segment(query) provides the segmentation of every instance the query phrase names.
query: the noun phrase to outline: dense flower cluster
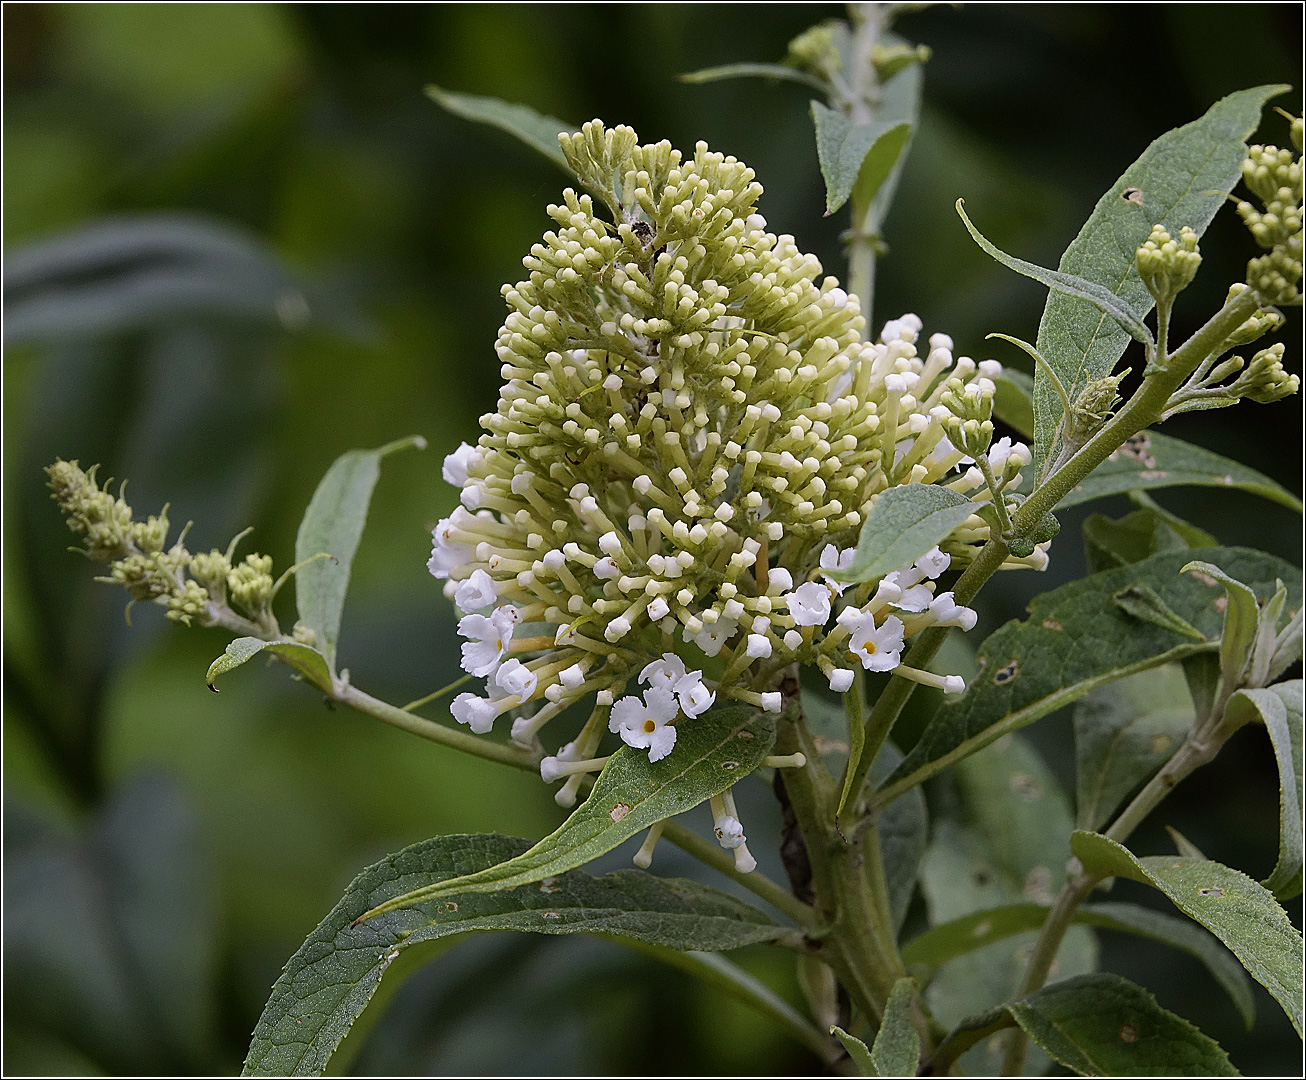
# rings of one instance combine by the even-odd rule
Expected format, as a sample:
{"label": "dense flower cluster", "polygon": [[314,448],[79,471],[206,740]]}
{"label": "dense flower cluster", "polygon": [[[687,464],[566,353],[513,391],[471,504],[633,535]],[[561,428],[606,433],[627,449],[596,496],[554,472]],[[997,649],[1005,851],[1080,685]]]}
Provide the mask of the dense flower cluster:
{"label": "dense flower cluster", "polygon": [[1242,167],[1243,181],[1262,205],[1259,209],[1247,200],[1239,202],[1236,209],[1258,243],[1268,253],[1248,262],[1248,284],[1257,290],[1268,303],[1282,305],[1301,304],[1300,286],[1302,272],[1302,214],[1303,180],[1300,156],[1302,145],[1302,120],[1299,116],[1292,121],[1292,136],[1297,152],[1272,146],[1252,145]]}
{"label": "dense flower cluster", "polygon": [[[531,745],[547,722],[574,702],[594,694],[599,707],[578,736],[542,766],[546,780],[569,776],[559,801],[573,800],[582,774],[603,767],[596,754],[606,726],[656,761],[674,750],[677,723],[688,722],[720,698],[779,711],[780,695],[768,689],[776,672],[795,661],[818,666],[837,692],[850,689],[857,664],[960,692],[962,681],[902,667],[904,642],[929,625],[973,626],[975,614],[935,587],[945,569],[971,561],[990,529],[977,513],[926,557],[881,579],[846,586],[829,576],[849,567],[861,523],[879,495],[893,485],[942,483],[981,502],[992,497],[972,457],[986,452],[995,474],[1011,483],[1030,456],[1025,446],[955,425],[991,411],[997,362],[954,358],[952,340],[939,333],[922,342],[920,320],[910,315],[886,324],[877,342],[864,341],[858,304],[787,236],[771,233],[754,205],[762,190],[748,167],[701,144],[687,160],[665,143],[640,146],[629,128],[606,130],[595,120],[562,144],[576,175],[611,210],[612,222],[598,215],[592,197],[569,190],[549,212],[557,224],[523,261],[529,278],[502,291],[511,310],[496,343],[505,381],[497,411],[481,418],[486,434],[446,457],[443,476],[461,491],[462,506],[436,527],[429,568],[462,612],[464,669],[487,679],[486,695],[462,694],[452,705],[453,716],[482,733],[511,711],[513,739]],[[1047,565],[1040,548],[1009,567]],[[635,677],[647,686],[640,696],[620,696]],[[948,430],[969,432],[965,449],[953,445]]]}

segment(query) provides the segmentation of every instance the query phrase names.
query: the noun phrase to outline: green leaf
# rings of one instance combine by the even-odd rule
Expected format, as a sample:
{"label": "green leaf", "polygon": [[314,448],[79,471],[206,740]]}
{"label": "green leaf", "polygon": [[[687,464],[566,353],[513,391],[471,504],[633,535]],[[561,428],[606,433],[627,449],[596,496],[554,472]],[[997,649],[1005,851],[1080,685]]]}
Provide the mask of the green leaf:
{"label": "green leaf", "polygon": [[1125,877],[1161,889],[1183,912],[1210,930],[1233,952],[1249,973],[1269,991],[1285,1010],[1300,1036],[1302,1029],[1303,993],[1302,936],[1291,924],[1282,908],[1265,888],[1242,873],[1216,862],[1178,856],[1138,857],[1105,836],[1077,831],[1071,841],[1073,851],[1089,873]]}
{"label": "green leaf", "polygon": [[832,88],[823,80],[807,72],[783,64],[756,62],[741,62],[702,69],[694,72],[679,74],[678,79],[682,82],[693,84],[703,84],[727,79],[747,77],[759,77],[773,80],[797,82],[808,86],[828,96]]}
{"label": "green leaf", "polygon": [[1280,845],[1277,863],[1272,873],[1263,883],[1282,902],[1302,893],[1303,865],[1303,680],[1292,680],[1261,689],[1240,690],[1231,697],[1227,713],[1232,719],[1247,711],[1265,724],[1274,749],[1279,771],[1280,795]]}
{"label": "green leaf", "polygon": [[1001,421],[1015,430],[1017,434],[1027,439],[1033,438],[1034,422],[1032,399],[1033,377],[1018,369],[1005,367],[1001,375],[995,380],[994,415]]}
{"label": "green leaf", "polygon": [[911,978],[900,978],[894,984],[870,1053],[875,1077],[915,1077],[918,1068],[921,1048],[920,1036],[912,1022],[913,999],[917,989]]}
{"label": "green leaf", "polygon": [[558,137],[562,132],[573,133],[579,130],[576,126],[539,113],[527,106],[505,102],[497,98],[451,92],[432,84],[424,89],[431,99],[449,112],[466,119],[499,128],[547,157],[570,175],[572,171],[560,147]]}
{"label": "green leaf", "polygon": [[[1157,138],[1104,195],[1059,262],[1058,271],[1091,281],[1114,295],[1136,320],[1143,320],[1155,303],[1134,268],[1135,253],[1157,223],[1176,236],[1184,225],[1202,234],[1239,178],[1247,137],[1257,128],[1265,101],[1289,89],[1285,86],[1265,86],[1233,93],[1215,104],[1203,117]],[[1128,344],[1129,336],[1094,303],[1056,290],[1048,296],[1035,345],[1059,375],[1072,401],[1088,383],[1110,374]],[[1036,424],[1035,457],[1039,469],[1051,450],[1061,418],[1061,402],[1046,375],[1036,374],[1034,395]]]}
{"label": "green leaf", "polygon": [[1221,676],[1226,687],[1238,687],[1249,663],[1259,628],[1260,612],[1256,595],[1251,588],[1213,564],[1195,559],[1183,566],[1183,571],[1213,586],[1217,581],[1225,587],[1224,622],[1221,633],[1220,656]]}
{"label": "green leaf", "polygon": [[[917,882],[921,861],[926,850],[929,831],[929,818],[924,792],[918,788],[906,793],[880,812],[877,827],[882,862],[895,933],[901,929]],[[888,775],[902,759],[902,753],[891,743],[885,742],[870,770],[871,781],[875,782]]]}
{"label": "green leaf", "polygon": [[830,1032],[842,1043],[858,1070],[858,1075],[866,1077],[873,1077],[881,1075],[877,1071],[869,1049],[861,1040],[847,1032],[842,1028],[836,1025],[831,1027]]}
{"label": "green leaf", "polygon": [[[372,493],[378,478],[381,459],[390,453],[411,447],[425,449],[426,440],[415,436],[372,450],[353,450],[341,455],[331,466],[316,489],[298,529],[295,551],[295,563],[305,563],[296,575],[296,599],[300,622],[316,634],[316,645],[325,658],[328,667],[334,671],[338,634],[353,560],[365,524]],[[332,556],[328,559],[313,558],[324,553]]]}
{"label": "green leaf", "polygon": [[245,1075],[321,1075],[336,1048],[369,1002],[389,965],[411,945],[472,931],[509,930],[548,934],[603,932],[677,949],[718,950],[775,938],[783,930],[760,912],[716,890],[685,879],[661,879],[641,871],[624,870],[596,878],[577,870],[544,880],[532,888],[419,903],[355,926],[361,914],[385,899],[439,881],[461,877],[514,858],[530,847],[529,842],[491,834],[436,837],[409,847],[365,869],[351,883],[342,898],[288,962],[256,1026],[244,1070]]}
{"label": "green leaf", "polygon": [[1056,1062],[1083,1076],[1240,1076],[1219,1046],[1190,1023],[1160,1007],[1150,993],[1118,975],[1099,973],[1071,978],[962,1022],[934,1052],[935,1069],[940,1072],[966,1049],[997,1032],[1017,1025]]}
{"label": "green leaf", "polygon": [[866,203],[872,198],[896,163],[911,131],[910,123],[887,121],[856,125],[842,113],[812,99],[811,113],[815,127],[818,157],[827,192],[827,217],[848,201],[856,185],[860,201]]}
{"label": "green leaf", "polygon": [[1169,513],[1154,503],[1142,492],[1132,492],[1131,497],[1141,508],[1116,520],[1100,514],[1092,514],[1084,521],[1083,530],[1087,559],[1091,573],[1137,562],[1156,554],[1193,548],[1219,546],[1213,536]]}
{"label": "green leaf", "polygon": [[1204,635],[1172,610],[1152,587],[1144,582],[1130,585],[1113,595],[1113,599],[1120,608],[1133,617],[1197,641],[1206,641]]}
{"label": "green leaf", "polygon": [[[867,220],[868,224],[877,226],[884,221],[894,197],[908,154],[920,111],[923,83],[923,66],[919,63],[913,63],[887,79],[880,88],[880,98],[875,115],[881,123],[906,123],[909,129],[906,143],[900,151],[888,175],[879,186],[873,198]],[[909,46],[908,42],[894,33],[883,33],[881,40],[886,47]]]}
{"label": "green leaf", "polygon": [[226,648],[223,654],[210,665],[206,677],[207,685],[216,692],[215,681],[217,676],[238,667],[257,654],[265,651],[278,655],[307,681],[326,693],[331,693],[333,680],[325,659],[320,652],[304,644],[289,641],[269,642],[253,637],[241,637],[233,640]]}
{"label": "green leaf", "polygon": [[908,566],[941,542],[978,508],[978,504],[944,487],[930,484],[908,484],[889,488],[875,500],[863,524],[854,561],[848,570],[830,575],[843,582],[858,583],[872,580],[892,571]]}
{"label": "green leaf", "polygon": [[557,830],[525,852],[501,864],[396,897],[366,914],[368,918],[418,902],[459,893],[497,892],[540,881],[591,861],[654,823],[690,809],[725,790],[756,768],[769,752],[775,737],[775,717],[746,705],[727,705],[704,713],[679,727],[676,749],[660,762],[650,763],[647,752],[623,746],[612,757],[599,776],[589,797]]}
{"label": "green leaf", "polygon": [[1073,717],[1075,735],[1077,826],[1090,831],[1105,823],[1129,794],[1170,758],[1194,723],[1194,711],[1181,667],[1168,665],[1097,688],[1075,705]]}
{"label": "green leaf", "polygon": [[[1214,647],[1225,621],[1217,603],[1220,593],[1207,581],[1179,572],[1194,552],[1167,553],[1075,581],[1034,599],[1027,620],[1010,622],[991,635],[977,650],[980,673],[957,701],[942,705],[918,742],[874,799],[877,804],[890,798],[994,740],[1080,698],[1094,688]],[[1277,578],[1286,581],[1300,604],[1301,572],[1283,561],[1248,548],[1199,549],[1203,556],[1249,584],[1262,596],[1272,595]],[[1206,637],[1205,644],[1127,614],[1114,600],[1122,589],[1139,584],[1149,585],[1169,609]]]}
{"label": "green leaf", "polygon": [[[1128,903],[1102,903],[1078,908],[1072,920],[1077,924],[1149,938],[1188,953],[1202,963],[1231,999],[1250,1030],[1254,1019],[1255,1002],[1249,977],[1235,958],[1216,938],[1187,919]],[[936,969],[951,960],[1011,936],[1041,929],[1050,909],[1042,904],[1018,903],[979,911],[928,929],[901,948],[904,964]]]}

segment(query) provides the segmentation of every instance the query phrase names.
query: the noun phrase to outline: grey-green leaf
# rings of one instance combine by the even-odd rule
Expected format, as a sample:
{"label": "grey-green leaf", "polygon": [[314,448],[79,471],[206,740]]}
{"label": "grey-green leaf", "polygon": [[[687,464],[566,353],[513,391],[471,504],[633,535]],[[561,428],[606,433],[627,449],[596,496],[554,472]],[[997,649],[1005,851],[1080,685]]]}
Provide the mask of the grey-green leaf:
{"label": "grey-green leaf", "polygon": [[1206,641],[1205,636],[1171,609],[1154,589],[1145,582],[1130,584],[1113,595],[1113,599],[1120,608],[1133,617],[1197,641]]}
{"label": "grey-green leaf", "polygon": [[919,1035],[912,1021],[912,1006],[916,988],[912,978],[901,978],[895,982],[886,1005],[880,1026],[870,1052],[874,1075],[882,1077],[914,1077],[918,1069],[921,1046]]}
{"label": "grey-green leaf", "polygon": [[207,685],[216,692],[214,684],[217,676],[238,667],[260,652],[269,652],[277,655],[309,682],[324,692],[330,693],[332,686],[332,677],[324,657],[315,649],[301,643],[289,641],[269,642],[253,637],[243,637],[232,640],[222,655],[211,664],[206,675]]}
{"label": "grey-green leaf", "polygon": [[[924,792],[918,788],[908,792],[880,812],[877,827],[881,858],[895,933],[902,928],[916,885],[929,834],[929,817]],[[902,759],[902,754],[892,743],[886,742],[871,767],[870,774],[873,783],[889,774]]]}
{"label": "grey-green leaf", "polygon": [[[299,527],[295,550],[296,563],[305,563],[296,574],[296,599],[300,622],[317,636],[315,644],[334,671],[339,630],[353,561],[367,517],[371,496],[379,475],[381,458],[393,452],[410,447],[425,448],[425,440],[415,436],[372,450],[352,450],[340,456],[328,470],[315,491]],[[324,553],[332,558],[313,558]]]}
{"label": "grey-green leaf", "polygon": [[433,838],[405,849],[365,869],[350,885],[343,897],[288,962],[256,1026],[244,1069],[245,1075],[321,1075],[332,1054],[374,994],[386,969],[404,950],[417,943],[473,931],[510,930],[550,934],[602,932],[681,950],[720,950],[771,939],[784,931],[760,912],[716,890],[685,879],[661,879],[641,871],[625,870],[595,878],[578,869],[515,891],[426,902],[354,926],[356,918],[382,900],[432,882],[466,875],[516,857],[530,846],[529,842],[496,835],[458,835]]}
{"label": "grey-green leaf", "polygon": [[1151,993],[1117,975],[1098,972],[1066,980],[966,1021],[953,1032],[935,1053],[936,1061],[953,1061],[962,1050],[1006,1027],[1017,1025],[1055,1061],[1083,1076],[1240,1076],[1218,1044],[1188,1022],[1160,1007]]}
{"label": "grey-green leaf", "polygon": [[740,62],[703,69],[678,75],[680,81],[692,84],[702,84],[734,78],[759,77],[773,80],[794,82],[806,85],[828,96],[831,92],[830,85],[818,77],[794,67],[782,64],[758,62]]}
{"label": "grey-green leaf", "polygon": [[466,119],[496,127],[510,134],[551,160],[570,175],[574,175],[560,147],[558,137],[562,132],[573,133],[578,130],[576,126],[539,113],[529,107],[490,97],[451,92],[432,84],[426,87],[426,93],[430,98],[449,112]]}
{"label": "grey-green leaf", "polygon": [[[962,208],[964,199],[957,199],[956,209],[972,238],[991,257],[1011,269],[1043,284],[1055,292],[1063,293],[1093,306],[1116,322],[1129,336],[1147,345],[1153,341],[1150,331],[1143,321],[1112,292],[1093,281],[1074,275],[1041,267],[1003,252],[984,237],[972,223]],[[1040,371],[1035,376],[1037,388]]]}
{"label": "grey-green leaf", "polygon": [[1140,505],[1139,509],[1118,519],[1112,519],[1100,514],[1093,514],[1086,518],[1083,527],[1087,560],[1091,573],[1137,562],[1156,554],[1193,548],[1218,546],[1216,539],[1208,533],[1165,511],[1141,492],[1131,492],[1131,498]]}
{"label": "grey-green leaf", "polygon": [[[1213,580],[1179,572],[1195,553],[1249,584],[1259,596],[1273,595],[1277,578],[1287,583],[1293,605],[1301,602],[1301,572],[1282,560],[1245,548],[1216,548],[1165,554],[1075,581],[1034,599],[1029,619],[1007,623],[984,641],[976,654],[982,670],[959,699],[941,706],[916,745],[874,799],[876,803],[894,798],[902,791],[992,741],[1078,699],[1096,687],[1215,647],[1225,620],[1218,603],[1224,592]],[[1170,609],[1207,638],[1206,644],[1127,614],[1114,599],[1122,589],[1147,583]]]}
{"label": "grey-green leaf", "polygon": [[1281,902],[1302,893],[1303,875],[1303,680],[1297,679],[1260,689],[1240,690],[1229,701],[1228,714],[1232,720],[1245,710],[1264,722],[1274,748],[1279,772],[1280,796],[1280,843],[1278,859],[1273,872],[1263,883]]}
{"label": "grey-green leaf", "polygon": [[[1060,259],[1058,270],[1093,282],[1110,292],[1140,321],[1151,311],[1153,300],[1134,268],[1135,253],[1155,224],[1162,224],[1175,236],[1184,225],[1202,235],[1239,177],[1246,139],[1257,126],[1265,101],[1289,89],[1285,86],[1263,86],[1234,93],[1217,102],[1203,117],[1157,138],[1101,198],[1092,214]],[[1091,381],[1109,375],[1129,342],[1129,334],[1091,302],[1056,290],[1048,296],[1035,345],[1058,373],[1072,400]],[[1035,375],[1036,463],[1040,469],[1052,446],[1061,417],[1061,403],[1047,376]]]}
{"label": "grey-green leaf", "polygon": [[995,382],[994,415],[1026,439],[1033,438],[1034,422],[1032,399],[1033,377],[1018,369],[1006,367]]}
{"label": "grey-green leaf", "polygon": [[[1129,903],[1101,903],[1079,907],[1073,918],[1076,924],[1146,937],[1188,953],[1201,962],[1228,995],[1250,1030],[1254,1020],[1255,1001],[1247,974],[1231,953],[1214,936],[1187,919]],[[1042,904],[1018,903],[979,911],[930,928],[901,948],[905,965],[923,965],[933,970],[955,958],[1011,936],[1040,929],[1050,909]]]}
{"label": "grey-green leaf", "polygon": [[908,484],[889,488],[876,499],[863,524],[854,560],[848,570],[830,575],[844,582],[855,583],[872,580],[892,571],[908,566],[941,542],[980,506],[948,488],[930,484]]}
{"label": "grey-green leaf", "polygon": [[881,1075],[876,1070],[870,1051],[862,1041],[837,1025],[830,1028],[830,1033],[836,1037],[847,1051],[858,1070],[858,1075],[866,1077],[873,1077]]}
{"label": "grey-green leaf", "polygon": [[1249,663],[1259,628],[1260,611],[1255,592],[1243,582],[1216,565],[1200,560],[1194,560],[1184,566],[1183,571],[1201,580],[1205,578],[1212,584],[1218,582],[1224,586],[1226,598],[1220,648],[1221,675],[1226,687],[1238,686]]}
{"label": "grey-green leaf", "polygon": [[604,768],[586,802],[576,809],[561,826],[530,849],[501,864],[393,898],[367,914],[368,918],[417,902],[460,893],[496,892],[529,884],[583,865],[657,822],[690,809],[720,793],[756,768],[774,745],[775,717],[745,705],[729,705],[708,711],[679,726],[677,744],[672,753],[657,763],[649,762],[647,751],[621,746]]}
{"label": "grey-green leaf", "polygon": [[[923,85],[923,64],[912,63],[886,80],[880,88],[880,98],[875,117],[882,123],[906,123],[909,129],[906,142],[900,151],[888,175],[879,186],[873,198],[867,220],[867,225],[878,228],[885,219],[895,194],[910,147],[919,116]],[[886,47],[909,46],[908,42],[894,33],[885,33],[881,40]],[[865,314],[869,320],[872,313],[868,310]]]}
{"label": "grey-green leaf", "polygon": [[1213,861],[1176,856],[1138,857],[1105,836],[1077,831],[1072,838],[1072,851],[1090,873],[1125,877],[1159,888],[1183,912],[1207,928],[1229,948],[1248,971],[1281,1004],[1300,1036],[1302,1031],[1303,993],[1302,937],[1269,891],[1241,872]]}
{"label": "grey-green leaf", "polygon": [[827,193],[827,216],[838,210],[849,198],[855,186],[859,187],[859,198],[869,202],[894,166],[910,134],[910,124],[903,121],[855,124],[839,110],[832,109],[818,101],[811,100],[811,113],[815,128],[818,158]]}
{"label": "grey-green leaf", "polygon": [[1194,712],[1181,667],[1168,665],[1097,688],[1074,706],[1073,720],[1075,733],[1077,825],[1083,829],[1095,829],[1106,822],[1126,797],[1171,757],[1193,724]]}

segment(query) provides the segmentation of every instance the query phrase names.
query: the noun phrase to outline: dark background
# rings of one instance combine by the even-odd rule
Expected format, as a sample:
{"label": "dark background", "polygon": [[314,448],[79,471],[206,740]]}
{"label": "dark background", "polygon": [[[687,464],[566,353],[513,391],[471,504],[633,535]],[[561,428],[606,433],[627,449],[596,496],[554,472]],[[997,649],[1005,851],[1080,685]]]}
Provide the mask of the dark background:
{"label": "dark background", "polygon": [[[842,215],[827,220],[804,89],[750,80],[691,88],[676,73],[735,60],[779,60],[790,37],[840,9],[830,5],[4,5],[6,336],[4,414],[5,1071],[12,1073],[235,1072],[278,969],[361,866],[390,850],[437,833],[491,830],[538,838],[561,815],[539,781],[441,750],[321,703],[277,670],[242,669],[216,698],[203,689],[204,668],[226,643],[219,632],[174,629],[154,607],[122,620],[123,596],[93,582],[43,488],[40,468],[59,454],[131,479],[129,497],[142,515],[171,500],[174,523],[195,519],[191,550],[217,545],[253,523],[252,545],[287,566],[299,517],[323,471],[340,452],[422,432],[433,449],[388,459],[355,569],[340,654],[359,685],[399,703],[443,684],[457,671],[450,607],[424,569],[431,524],[455,503],[438,465],[496,401],[500,283],[515,280],[565,181],[558,169],[504,135],[445,115],[422,96],[424,84],[504,97],[578,123],[594,115],[688,150],[700,137],[757,169],[767,219],[840,274]],[[993,329],[1033,339],[1044,291],[990,262],[968,240],[951,206],[962,195],[976,223],[1002,248],[1052,266],[1101,193],[1153,138],[1242,86],[1301,81],[1300,5],[972,5],[906,16],[898,31],[931,47],[923,118],[888,226],[877,291],[877,322],[911,309],[969,354],[1024,365],[1014,348],[982,340]],[[783,1034],[734,1002],[604,941],[493,935],[464,942],[402,984],[397,968],[349,1047],[354,1072],[786,1073],[814,1066]],[[1166,817],[1208,854],[1263,877],[1274,861],[1277,804],[1273,762],[1260,733],[1246,732],[1167,804]],[[1184,957],[1104,935],[1104,964],[1136,979],[1221,1042],[1246,1074],[1290,1072],[1300,1044],[1265,994],[1254,1033],[1243,1032],[1206,976]],[[1301,405],[1293,400],[1179,418],[1166,428],[1300,488]],[[1221,539],[1298,557],[1300,520],[1283,508],[1239,493],[1186,488],[1159,498]],[[1202,242],[1207,264],[1179,307],[1177,331],[1197,326],[1255,251],[1233,214],[1223,214]],[[1005,575],[991,588],[980,633],[1021,612],[1030,595],[1084,572],[1077,527],[1087,511],[1067,513],[1048,574]],[[1032,729],[1051,766],[1068,778],[1069,723],[1061,716]],[[788,957],[746,950],[740,961],[797,1001]],[[745,805],[752,837],[775,829],[773,799],[758,783]],[[1297,314],[1286,329],[1289,370],[1301,370]],[[1137,851],[1169,850],[1158,825],[1139,832]],[[1285,144],[1286,123],[1270,112],[1261,137]],[[659,872],[693,872],[663,849]]]}

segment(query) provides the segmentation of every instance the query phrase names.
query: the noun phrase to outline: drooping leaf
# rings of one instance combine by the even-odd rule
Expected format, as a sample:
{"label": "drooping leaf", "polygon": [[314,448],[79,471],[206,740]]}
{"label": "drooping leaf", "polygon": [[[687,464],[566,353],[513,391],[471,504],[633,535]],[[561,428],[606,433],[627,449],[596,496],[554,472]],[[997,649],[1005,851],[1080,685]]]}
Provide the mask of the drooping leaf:
{"label": "drooping leaf", "polygon": [[952,490],[935,485],[908,484],[890,488],[879,496],[872,506],[862,527],[854,561],[848,569],[831,575],[841,581],[852,583],[868,581],[911,564],[941,542],[979,506]]}
{"label": "drooping leaf", "polygon": [[702,84],[734,78],[753,77],[801,83],[828,95],[832,88],[818,77],[798,68],[782,64],[758,62],[740,62],[702,69],[679,75],[678,79],[682,82],[693,84]]}
{"label": "drooping leaf", "polygon": [[847,1032],[842,1028],[836,1025],[831,1028],[831,1034],[835,1036],[845,1048],[858,1070],[858,1075],[866,1077],[872,1077],[880,1075],[877,1071],[869,1050],[864,1042]]}
{"label": "drooping leaf", "polygon": [[1247,585],[1218,566],[1201,560],[1194,560],[1183,567],[1184,572],[1224,586],[1226,597],[1220,648],[1221,675],[1225,685],[1231,687],[1239,685],[1244,671],[1248,665],[1257,636],[1260,614],[1256,593]]}
{"label": "drooping leaf", "polygon": [[1227,713],[1232,720],[1245,711],[1253,714],[1264,723],[1274,748],[1279,772],[1280,794],[1280,843],[1278,859],[1273,872],[1263,883],[1281,902],[1301,894],[1303,874],[1303,680],[1291,680],[1260,689],[1240,690],[1231,697]]}
{"label": "drooping leaf", "polygon": [[1100,514],[1093,514],[1086,518],[1082,529],[1090,572],[1095,572],[1137,562],[1156,554],[1193,548],[1219,546],[1214,537],[1161,508],[1142,491],[1133,491],[1129,496],[1140,508],[1118,519],[1112,519]]}
{"label": "drooping leaf", "polygon": [[337,1046],[373,996],[386,969],[404,950],[420,942],[473,931],[510,930],[549,934],[603,932],[679,949],[718,950],[771,939],[784,931],[760,912],[716,890],[684,879],[661,879],[641,871],[625,870],[595,878],[577,869],[518,890],[426,901],[354,926],[356,919],[380,901],[431,883],[464,876],[514,858],[530,847],[528,841],[485,834],[441,836],[411,846],[365,869],[286,965],[255,1029],[244,1070],[245,1075],[321,1075]]}
{"label": "drooping leaf", "polygon": [[875,1071],[872,1075],[883,1077],[911,1077],[916,1075],[920,1056],[921,1044],[918,1032],[912,1022],[911,1010],[916,989],[913,979],[901,978],[895,982],[886,1005],[880,1026],[870,1051],[871,1062]]}
{"label": "drooping leaf", "polygon": [[[1258,595],[1271,596],[1278,578],[1286,582],[1296,604],[1301,602],[1301,571],[1270,555],[1242,548],[1216,548],[1157,555],[1145,561],[1077,580],[1034,599],[1029,619],[1007,623],[984,641],[976,654],[982,671],[958,700],[942,706],[905,760],[873,799],[886,802],[908,787],[998,738],[1082,697],[1091,690],[1129,675],[1215,648],[1225,620],[1216,602],[1224,594],[1214,579],[1179,572],[1195,553],[1251,585]],[[1140,583],[1149,585],[1169,609],[1206,636],[1205,643],[1129,615],[1114,599],[1121,590]]]}
{"label": "drooping leaf", "polygon": [[1105,823],[1126,797],[1171,757],[1194,722],[1194,711],[1180,666],[1168,665],[1149,671],[1145,671],[1094,690],[1074,706],[1077,826],[1090,831]]}
{"label": "drooping leaf", "polygon": [[216,691],[214,684],[217,676],[238,667],[260,652],[269,652],[280,656],[306,680],[328,694],[332,688],[332,677],[324,657],[315,649],[301,643],[288,641],[270,642],[251,637],[236,638],[228,645],[223,654],[210,665],[206,677],[207,685]]}
{"label": "drooping leaf", "polygon": [[690,809],[727,789],[758,766],[774,744],[775,717],[746,705],[729,705],[709,710],[678,728],[677,745],[672,753],[657,763],[649,762],[647,752],[623,746],[609,759],[588,798],[557,830],[526,851],[501,864],[395,897],[368,914],[368,918],[417,902],[460,893],[495,892],[533,883],[583,865],[657,822]]}
{"label": "drooping leaf", "polygon": [[[1258,126],[1264,102],[1289,88],[1282,86],[1263,86],[1234,93],[1217,102],[1203,117],[1157,138],[1104,195],[1059,262],[1058,271],[1089,280],[1109,291],[1140,322],[1150,311],[1154,302],[1133,266],[1136,249],[1147,239],[1154,224],[1161,224],[1175,237],[1185,225],[1201,236],[1239,177],[1247,138]],[[1129,341],[1129,334],[1095,304],[1060,291],[1049,293],[1035,345],[1060,377],[1072,401],[1087,384],[1111,373]],[[1061,402],[1049,379],[1041,373],[1035,375],[1036,463],[1039,469],[1050,451],[1061,417]]]}
{"label": "drooping leaf", "polygon": [[1125,877],[1159,888],[1183,912],[1207,928],[1229,948],[1248,971],[1279,1002],[1301,1035],[1303,989],[1302,939],[1270,892],[1241,872],[1213,861],[1174,856],[1138,857],[1110,839],[1094,833],[1076,832],[1072,838],[1073,852],[1090,873]]}
{"label": "drooping leaf", "polygon": [[810,106],[816,134],[818,158],[827,193],[827,216],[840,209],[849,198],[855,186],[860,187],[859,196],[869,201],[892,169],[910,134],[910,125],[904,122],[878,122],[866,124],[855,124],[839,110],[832,109],[813,99]]}
{"label": "drooping leaf", "polygon": [[1120,608],[1133,617],[1199,642],[1205,640],[1205,636],[1170,608],[1155,590],[1145,582],[1130,584],[1113,595],[1113,599]]}
{"label": "drooping leaf", "polygon": [[576,126],[539,113],[529,107],[490,97],[451,92],[432,84],[426,87],[426,93],[431,99],[449,112],[466,119],[499,128],[547,157],[570,175],[572,171],[559,145],[558,137],[562,132],[573,133],[579,130]]}
{"label": "drooping leaf", "polygon": [[1002,373],[995,381],[994,416],[1011,427],[1026,440],[1032,438],[1034,429],[1032,397],[1033,389],[1033,377],[1018,369],[1005,367]]}
{"label": "drooping leaf", "polygon": [[[393,452],[411,447],[425,448],[425,439],[410,436],[374,450],[350,450],[336,459],[317,487],[298,529],[294,558],[300,564],[295,583],[299,621],[316,635],[316,647],[326,659],[327,667],[334,670],[339,629],[353,561],[367,517],[371,496],[379,475],[381,458]],[[314,558],[325,553],[331,558]]]}
{"label": "drooping leaf", "polygon": [[[1146,937],[1185,952],[1200,961],[1229,996],[1250,1030],[1254,1019],[1255,1003],[1248,975],[1230,952],[1213,936],[1189,920],[1129,903],[1101,903],[1079,907],[1073,918],[1076,924]],[[1017,903],[975,912],[931,928],[902,947],[903,963],[935,969],[955,958],[1011,936],[1041,929],[1050,909],[1042,904]]]}

